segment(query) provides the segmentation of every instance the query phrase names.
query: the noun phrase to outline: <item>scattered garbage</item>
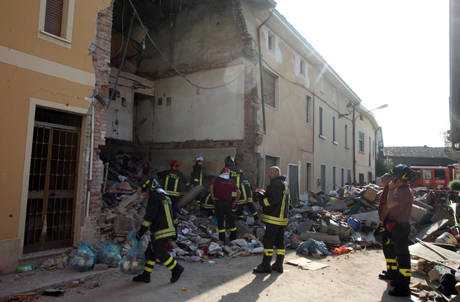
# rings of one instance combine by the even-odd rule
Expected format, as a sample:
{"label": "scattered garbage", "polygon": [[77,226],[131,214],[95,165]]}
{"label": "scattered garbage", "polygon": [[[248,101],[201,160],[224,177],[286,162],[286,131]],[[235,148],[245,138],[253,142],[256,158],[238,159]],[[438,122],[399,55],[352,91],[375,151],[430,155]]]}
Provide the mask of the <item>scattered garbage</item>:
{"label": "scattered garbage", "polygon": [[122,259],[121,254],[121,250],[120,246],[117,245],[112,243],[104,243],[100,249],[100,254],[99,252],[98,258],[99,262],[107,265],[110,267],[118,267]]}
{"label": "scattered garbage", "polygon": [[130,244],[126,255],[122,259],[120,262],[120,269],[122,273],[129,274],[137,274],[144,270],[144,248],[142,242],[136,239],[134,232],[129,235]]}
{"label": "scattered garbage", "polygon": [[76,251],[75,250],[70,260],[70,266],[74,269],[81,272],[88,271],[93,269],[96,263],[96,253],[93,247],[86,243],[81,243]]}

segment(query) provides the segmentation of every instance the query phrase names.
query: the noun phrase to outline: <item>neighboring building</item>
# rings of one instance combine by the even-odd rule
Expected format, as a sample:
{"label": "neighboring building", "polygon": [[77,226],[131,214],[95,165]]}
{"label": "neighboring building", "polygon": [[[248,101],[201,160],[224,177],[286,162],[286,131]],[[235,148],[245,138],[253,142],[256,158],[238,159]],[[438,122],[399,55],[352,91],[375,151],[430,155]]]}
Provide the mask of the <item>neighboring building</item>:
{"label": "neighboring building", "polygon": [[[104,111],[100,102],[94,100],[91,96],[103,97],[103,91],[108,85],[107,69],[110,53],[111,10],[109,0],[78,1],[72,0],[0,1],[0,88],[2,92],[0,128],[2,132],[0,142],[0,259],[0,273],[12,270],[20,259],[30,259],[38,252],[70,246],[97,228],[90,226],[91,218],[96,218],[99,205],[101,175],[87,171],[91,165],[95,170],[101,166],[96,154],[98,145],[103,143]],[[93,146],[95,152],[90,152]]]}
{"label": "neighboring building", "polygon": [[457,162],[449,158],[449,153],[446,152],[446,148],[442,147],[437,147],[420,146],[416,147],[385,147],[384,150],[385,160],[390,161],[395,165],[400,164],[405,164],[411,166],[446,166],[458,163]]}

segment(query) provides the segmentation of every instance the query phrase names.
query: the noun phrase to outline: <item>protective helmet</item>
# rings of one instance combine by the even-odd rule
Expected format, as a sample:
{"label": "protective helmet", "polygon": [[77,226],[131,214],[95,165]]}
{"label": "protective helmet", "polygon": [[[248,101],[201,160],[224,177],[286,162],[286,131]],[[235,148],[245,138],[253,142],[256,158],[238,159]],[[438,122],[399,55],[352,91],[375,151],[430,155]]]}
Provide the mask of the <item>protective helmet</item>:
{"label": "protective helmet", "polygon": [[225,164],[227,167],[231,167],[235,166],[235,161],[233,157],[231,156],[227,156],[225,159]]}
{"label": "protective helmet", "polygon": [[148,191],[152,192],[162,187],[160,185],[159,183],[155,177],[151,177],[144,182],[142,186],[142,191],[144,192]]}
{"label": "protective helmet", "polygon": [[400,165],[395,166],[392,173],[394,177],[400,179],[404,180],[409,181],[411,180],[414,174],[412,170],[406,165],[402,164],[398,164]]}
{"label": "protective helmet", "polygon": [[171,160],[170,163],[170,167],[171,169],[175,168],[179,168],[180,166],[180,164],[178,160]]}

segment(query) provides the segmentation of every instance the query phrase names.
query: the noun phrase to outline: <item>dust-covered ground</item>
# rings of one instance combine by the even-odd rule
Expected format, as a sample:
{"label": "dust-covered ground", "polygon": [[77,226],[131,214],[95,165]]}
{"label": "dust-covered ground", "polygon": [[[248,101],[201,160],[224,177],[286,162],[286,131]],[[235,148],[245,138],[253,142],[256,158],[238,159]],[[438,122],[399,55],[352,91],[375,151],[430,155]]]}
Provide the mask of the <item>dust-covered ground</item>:
{"label": "dust-covered ground", "polygon": [[[95,301],[99,302],[128,301],[138,302],[147,301],[198,301],[202,302],[213,301],[323,301],[358,302],[387,301],[406,301],[410,299],[395,299],[387,295],[387,283],[379,280],[377,276],[385,266],[382,252],[377,250],[361,251],[352,254],[336,257],[329,257],[320,261],[329,265],[329,267],[315,271],[302,270],[294,266],[286,265],[284,274],[273,274],[265,276],[257,276],[252,274],[252,269],[260,262],[261,257],[228,258],[218,259],[214,264],[206,263],[183,264],[186,269],[181,279],[175,284],[169,284],[170,273],[165,268],[157,266],[152,276],[152,282],[148,284],[139,284],[131,282],[132,276],[116,273],[93,282],[92,286],[82,286],[67,290],[64,296],[58,298],[48,297],[42,297],[39,301]],[[297,258],[296,254],[288,254],[287,259]]]}

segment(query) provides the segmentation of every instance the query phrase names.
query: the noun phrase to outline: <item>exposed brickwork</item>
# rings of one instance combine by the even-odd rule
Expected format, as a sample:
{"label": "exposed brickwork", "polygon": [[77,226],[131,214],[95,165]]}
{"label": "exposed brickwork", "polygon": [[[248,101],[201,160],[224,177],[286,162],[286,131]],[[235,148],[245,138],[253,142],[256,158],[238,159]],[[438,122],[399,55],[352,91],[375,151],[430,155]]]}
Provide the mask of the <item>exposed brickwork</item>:
{"label": "exposed brickwork", "polygon": [[223,141],[207,140],[200,141],[192,140],[194,141],[179,142],[157,143],[153,143],[149,145],[152,150],[180,149],[195,149],[212,148],[210,149],[217,148],[238,148],[243,144],[243,140],[227,140]]}
{"label": "exposed brickwork", "polygon": [[[90,192],[90,198],[88,211],[89,215],[84,221],[85,226],[82,230],[82,240],[95,241],[99,235],[97,224],[97,220],[102,206],[101,185],[102,187],[104,166],[99,156],[101,146],[105,145],[105,134],[107,125],[107,113],[106,106],[103,100],[108,98],[109,92],[110,66],[112,21],[113,13],[113,2],[110,6],[98,12],[96,37],[94,43],[95,45],[93,53],[93,63],[95,71],[96,81],[95,94],[97,99],[94,104],[94,121],[93,144],[92,175],[92,179],[88,181],[88,188]],[[82,213],[83,218],[86,213]]]}

